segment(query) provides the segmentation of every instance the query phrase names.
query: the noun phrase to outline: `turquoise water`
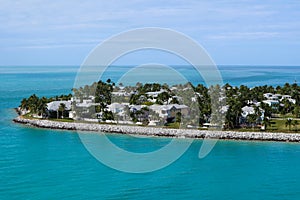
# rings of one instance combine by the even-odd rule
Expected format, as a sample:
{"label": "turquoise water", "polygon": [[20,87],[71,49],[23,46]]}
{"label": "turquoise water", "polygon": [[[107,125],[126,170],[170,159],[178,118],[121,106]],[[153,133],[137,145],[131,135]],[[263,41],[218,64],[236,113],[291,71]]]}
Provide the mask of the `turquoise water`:
{"label": "turquoise water", "polygon": [[[17,115],[12,108],[17,106],[22,98],[34,93],[41,95],[51,96],[69,92],[73,85],[77,67],[0,67],[0,199],[78,199],[267,199],[298,199],[300,195],[300,145],[288,143],[219,141],[210,154],[202,160],[197,157],[202,141],[195,141],[184,155],[171,165],[158,171],[144,174],[130,174],[117,171],[109,168],[99,162],[89,154],[82,144],[77,134],[67,131],[60,131],[32,128],[11,123],[11,119]],[[295,79],[299,79],[300,67],[259,67],[221,66],[221,72],[225,78],[224,82],[229,82],[234,85],[245,84],[251,86],[265,84],[283,84],[287,82],[293,83]],[[109,135],[110,139],[121,147],[136,152],[150,151],[161,147],[170,141],[165,138],[137,138],[121,135]],[[117,78],[119,72],[116,70],[113,75]],[[187,74],[192,73],[181,68]]]}

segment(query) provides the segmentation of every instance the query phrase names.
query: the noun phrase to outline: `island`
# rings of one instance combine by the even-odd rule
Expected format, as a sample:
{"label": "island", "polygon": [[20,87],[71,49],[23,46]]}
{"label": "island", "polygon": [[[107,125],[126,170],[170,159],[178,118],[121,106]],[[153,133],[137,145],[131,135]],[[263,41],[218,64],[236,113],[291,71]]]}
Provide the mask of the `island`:
{"label": "island", "polygon": [[[275,87],[266,85],[250,88],[244,85],[237,87],[229,84],[207,87],[201,84],[195,86],[190,83],[174,85],[170,86],[166,84],[152,83],[137,83],[133,86],[125,86],[120,82],[117,86],[111,79],[100,81],[78,88],[72,88],[73,94],[64,95],[48,98],[44,97],[40,98],[34,94],[28,98],[24,98],[17,110],[19,115],[13,122],[21,123],[43,128],[104,132],[128,134],[138,134],[154,136],[197,138],[210,138],[244,140],[290,141],[295,142],[300,142],[299,126],[300,106],[300,87],[295,83],[291,84],[287,83],[282,86]],[[214,120],[214,112],[222,113],[223,119]],[[214,91],[222,93],[224,97],[214,96]]]}

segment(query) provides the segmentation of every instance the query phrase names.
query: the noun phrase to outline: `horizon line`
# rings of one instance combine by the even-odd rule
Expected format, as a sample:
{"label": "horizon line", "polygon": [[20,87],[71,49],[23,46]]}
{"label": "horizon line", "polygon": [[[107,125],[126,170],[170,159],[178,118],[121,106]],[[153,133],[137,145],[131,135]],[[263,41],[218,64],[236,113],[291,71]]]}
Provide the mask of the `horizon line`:
{"label": "horizon line", "polygon": [[[57,67],[55,66],[64,67],[79,67],[82,65],[80,64],[52,64],[54,65],[43,64],[37,65],[39,64],[34,64],[18,65],[20,64],[12,65],[4,65],[0,64],[0,67]],[[299,65],[294,65],[276,64],[214,64],[217,66],[222,66],[241,67],[246,67],[250,66],[261,67],[278,67],[282,66],[289,67],[300,67],[300,63]],[[139,66],[143,64],[119,64],[117,65],[110,65],[108,66],[125,67]],[[191,66],[193,65],[181,64],[164,64],[162,65],[177,66]],[[156,63],[146,63],[150,65],[153,64],[158,64]],[[94,65],[97,66],[99,65]]]}

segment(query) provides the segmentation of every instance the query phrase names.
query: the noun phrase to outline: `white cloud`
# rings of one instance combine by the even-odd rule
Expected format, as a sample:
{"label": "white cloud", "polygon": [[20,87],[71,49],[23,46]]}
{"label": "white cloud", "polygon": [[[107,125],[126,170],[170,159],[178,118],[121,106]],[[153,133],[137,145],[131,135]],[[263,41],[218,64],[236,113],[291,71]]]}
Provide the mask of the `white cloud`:
{"label": "white cloud", "polygon": [[142,0],[124,1],[120,0],[104,1],[96,1],[88,0],[84,1],[30,0],[16,1],[0,0],[0,31],[1,38],[7,39],[2,41],[3,46],[10,46],[12,38],[20,46],[52,46],[48,43],[61,46],[73,43],[92,44],[85,41],[90,38],[96,38],[103,39],[119,32],[134,28],[151,26],[171,28],[185,33],[193,37],[207,39],[224,40],[233,39],[237,40],[244,39],[258,39],[277,38],[283,36],[285,32],[289,32],[293,31],[294,35],[299,33],[299,22],[300,14],[297,8],[300,4],[294,3],[292,8],[287,1],[281,3],[268,0],[262,2],[258,0],[222,0],[200,1],[196,0],[184,1],[175,0],[167,2],[163,1]]}

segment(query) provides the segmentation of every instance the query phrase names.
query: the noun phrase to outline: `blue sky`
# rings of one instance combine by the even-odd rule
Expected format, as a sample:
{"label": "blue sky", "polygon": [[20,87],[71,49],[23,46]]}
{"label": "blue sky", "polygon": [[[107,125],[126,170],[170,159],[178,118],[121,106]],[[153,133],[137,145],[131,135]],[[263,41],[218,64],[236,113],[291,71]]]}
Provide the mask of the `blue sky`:
{"label": "blue sky", "polygon": [[[129,29],[147,27],[160,27],[173,29],[191,37],[204,47],[217,64],[252,65],[300,65],[300,1],[296,0],[205,0],[181,0],[164,1],[144,0],[119,1],[113,0],[87,1],[28,0],[18,1],[0,0],[0,65],[80,65],[91,50],[102,41],[110,36]],[[143,56],[133,59],[123,59],[124,64],[135,64],[135,62],[143,62]],[[175,64],[172,59],[166,57],[164,61],[170,64]]]}

